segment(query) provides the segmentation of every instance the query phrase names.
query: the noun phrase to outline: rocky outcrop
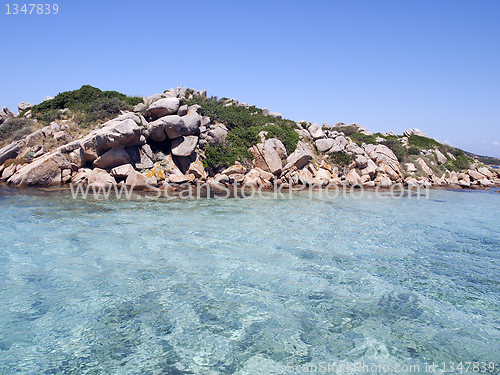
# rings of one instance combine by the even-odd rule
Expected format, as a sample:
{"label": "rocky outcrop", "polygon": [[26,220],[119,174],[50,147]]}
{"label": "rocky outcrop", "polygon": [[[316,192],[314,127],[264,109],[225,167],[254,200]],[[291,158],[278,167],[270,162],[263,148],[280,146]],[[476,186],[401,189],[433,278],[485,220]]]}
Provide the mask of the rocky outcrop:
{"label": "rocky outcrop", "polygon": [[275,150],[280,158],[283,159],[287,157],[287,152],[285,147],[282,142],[278,139],[275,138],[271,138],[266,140],[265,141],[266,146]]}
{"label": "rocky outcrop", "polygon": [[113,185],[116,185],[116,180],[106,171],[102,169],[98,168],[94,168],[94,169],[90,171],[87,175],[87,182],[89,185],[93,185],[97,187],[101,187],[108,188]]}
{"label": "rocky outcrop", "polygon": [[5,181],[7,180],[16,172],[17,168],[18,165],[13,163],[13,164],[10,165],[4,168],[1,175],[1,179]]}
{"label": "rocky outcrop", "polygon": [[200,133],[200,143],[207,144],[216,145],[224,143],[228,134],[228,130],[226,126],[220,123],[213,125],[204,132]]}
{"label": "rocky outcrop", "polygon": [[312,180],[312,185],[317,186],[326,186],[329,184],[333,177],[331,173],[328,169],[323,168],[319,168],[316,172]]}
{"label": "rocky outcrop", "polygon": [[34,104],[26,102],[23,102],[18,104],[18,111],[21,112],[25,110],[27,110],[34,106]]}
{"label": "rocky outcrop", "polygon": [[178,156],[190,156],[194,151],[198,143],[198,136],[182,136],[172,140],[172,146],[171,151],[173,155]]}
{"label": "rocky outcrop", "polygon": [[42,157],[23,167],[8,179],[8,183],[15,186],[40,186],[57,184],[61,184],[61,169],[71,169],[71,163],[59,152],[57,152],[52,154]]}
{"label": "rocky outcrop", "polygon": [[4,163],[5,161],[9,159],[13,159],[17,157],[25,146],[25,145],[24,141],[20,140],[22,141],[16,141],[9,144],[1,149],[0,150],[0,165]]}
{"label": "rocky outcrop", "polygon": [[188,169],[186,171],[188,175],[191,174],[195,176],[195,178],[197,178],[201,180],[205,180],[208,176],[205,169],[203,164],[199,157],[197,157],[195,161],[191,162]]}
{"label": "rocky outcrop", "polygon": [[334,139],[326,138],[328,139],[320,139],[316,140],[314,144],[315,144],[316,148],[319,152],[326,152],[330,150],[334,145],[336,143]]}
{"label": "rocky outcrop", "polygon": [[250,150],[254,156],[255,165],[263,170],[271,173],[275,175],[280,175],[282,170],[282,165],[281,158],[277,150],[278,146],[281,149],[282,144],[274,139],[270,139],[263,143],[259,143],[252,147]]}
{"label": "rocky outcrop", "polygon": [[132,186],[136,189],[144,189],[154,187],[156,187],[157,183],[157,179],[153,176],[149,177],[133,169],[127,176],[125,182],[126,186]]}
{"label": "rocky outcrop", "polygon": [[117,180],[121,180],[126,179],[128,175],[135,171],[134,167],[130,164],[124,164],[119,166],[112,169],[111,168],[110,175],[113,177]]}
{"label": "rocky outcrop", "polygon": [[155,121],[149,123],[148,126],[149,137],[154,141],[161,142],[168,138],[169,139],[174,139],[183,136],[195,135],[199,134],[199,130],[202,118],[197,112],[191,112],[184,116],[172,115],[165,116]]}
{"label": "rocky outcrop", "polygon": [[326,138],[326,136],[322,129],[322,128],[319,124],[315,123],[313,123],[308,129],[309,132],[312,138],[315,139]]}
{"label": "rocky outcrop", "polygon": [[7,120],[15,117],[14,113],[12,113],[5,105],[0,112],[0,124],[1,124]]}
{"label": "rocky outcrop", "polygon": [[182,176],[176,175],[170,175],[169,178],[169,182],[177,184],[188,183],[194,181],[196,177],[195,176],[194,174],[188,174],[186,175],[180,175]]}
{"label": "rocky outcrop", "polygon": [[313,182],[313,175],[309,169],[308,168],[304,168],[299,171],[298,176],[300,183],[303,185],[311,186]]}
{"label": "rocky outcrop", "polygon": [[298,169],[300,169],[309,163],[309,161],[313,159],[314,155],[313,153],[307,144],[301,141],[299,141],[296,148],[293,153],[290,154],[287,159],[287,163],[284,169],[287,170],[294,166]]}
{"label": "rocky outcrop", "polygon": [[431,176],[434,174],[432,170],[422,158],[418,158],[417,161],[417,163],[419,163],[423,170],[427,175],[427,176]]}
{"label": "rocky outcrop", "polygon": [[256,187],[265,185],[265,181],[260,177],[260,175],[259,171],[255,169],[251,169],[244,177],[242,184],[249,186],[254,186]]}
{"label": "rocky outcrop", "polygon": [[403,135],[407,137],[410,137],[411,135],[415,135],[428,138],[427,134],[423,133],[423,132],[416,128],[408,130],[406,130],[404,131]]}
{"label": "rocky outcrop", "polygon": [[394,153],[386,146],[382,145],[378,145],[369,155],[370,158],[375,161],[378,167],[378,171],[384,173],[393,181],[402,181],[403,177],[400,165],[398,160]]}
{"label": "rocky outcrop", "polygon": [[437,159],[440,164],[443,164],[447,162],[448,160],[444,154],[443,154],[437,149],[433,152],[435,152]]}
{"label": "rocky outcrop", "polygon": [[235,165],[232,166],[222,171],[221,174],[229,175],[236,174],[245,174],[246,172],[246,168],[238,162],[236,162]]}
{"label": "rocky outcrop", "polygon": [[345,176],[345,180],[348,184],[353,185],[360,184],[361,180],[361,178],[355,169],[351,169],[347,175]]}
{"label": "rocky outcrop", "polygon": [[104,124],[102,128],[94,131],[81,140],[81,147],[87,161],[92,162],[111,148],[122,147],[129,147],[138,145],[144,143],[145,139],[143,135],[144,131],[139,117],[133,114],[126,114],[119,117]]}
{"label": "rocky outcrop", "polygon": [[151,119],[155,120],[164,116],[170,115],[176,113],[179,108],[180,104],[180,100],[175,97],[168,97],[170,98],[165,98],[154,101],[147,109],[147,114]]}
{"label": "rocky outcrop", "polygon": [[481,167],[477,168],[478,173],[480,173],[484,176],[489,179],[493,179],[497,177],[492,171],[485,167]]}
{"label": "rocky outcrop", "polygon": [[485,175],[481,173],[476,170],[469,169],[468,171],[467,169],[467,174],[474,180],[480,181],[481,180],[485,179],[486,177]]}
{"label": "rocky outcrop", "polygon": [[366,168],[368,165],[368,160],[365,156],[361,155],[357,155],[355,161],[357,168],[362,169]]}
{"label": "rocky outcrop", "polygon": [[116,147],[118,148],[113,148],[107,151],[103,154],[93,161],[93,166],[97,168],[106,169],[110,169],[114,167],[129,163],[131,159],[129,154],[125,150],[123,147]]}
{"label": "rocky outcrop", "polygon": [[[244,160],[245,166],[238,163],[209,178],[203,164],[205,158],[212,163],[213,155],[207,145],[224,146],[215,150],[236,149],[234,142],[227,142],[229,131],[225,124],[218,123],[203,115],[201,105],[183,105],[183,100],[203,93],[181,87],[148,97],[133,109],[136,113],[127,113],[107,122],[81,139],[72,141],[67,120],[58,120],[26,136],[23,140],[11,143],[0,150],[0,172],[13,186],[46,185],[79,181],[107,186],[116,182],[140,188],[161,184],[206,181],[210,184],[247,184],[269,188],[274,182],[283,187],[301,183],[310,186],[326,186],[330,184],[343,184],[390,187],[394,183],[403,181],[403,166],[405,182],[427,186],[431,184],[483,188],[500,183],[499,174],[481,165],[472,165],[466,173],[458,173],[446,170],[455,158],[452,154],[435,149],[422,149],[420,157],[410,155],[411,162],[400,163],[393,151],[383,143],[388,141],[379,135],[373,144],[360,143],[352,133],[373,134],[361,125],[338,123],[334,125],[298,121],[295,129],[300,139],[294,151],[289,156],[283,143],[277,138],[266,139],[271,131],[261,130],[258,134],[260,142],[249,148],[254,161]],[[416,128],[398,137],[392,131],[382,135],[397,137],[403,146],[408,148],[409,136],[427,136]],[[65,144],[48,154],[41,143],[45,139]],[[235,99],[229,99],[223,105],[251,108]],[[283,117],[264,108],[262,114],[278,119]],[[0,115],[2,119],[13,117],[12,113],[4,108]],[[344,166],[339,169],[327,164],[330,160]],[[19,158],[14,163],[2,165],[7,159]],[[20,112],[29,109],[28,104],[19,106]],[[216,168],[209,168],[210,174],[221,170]],[[38,158],[29,163],[24,158],[31,160],[34,156]],[[260,113],[252,110],[251,115]]]}

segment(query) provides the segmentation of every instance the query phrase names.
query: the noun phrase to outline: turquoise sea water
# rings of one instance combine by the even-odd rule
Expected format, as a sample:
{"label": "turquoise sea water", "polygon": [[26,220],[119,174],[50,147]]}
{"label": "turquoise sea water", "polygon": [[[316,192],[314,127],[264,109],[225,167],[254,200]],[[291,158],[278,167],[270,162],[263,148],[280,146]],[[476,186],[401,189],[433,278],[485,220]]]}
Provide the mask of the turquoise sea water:
{"label": "turquoise sea water", "polygon": [[442,363],[486,362],[485,373],[500,373],[500,194],[489,192],[430,191],[430,200],[361,198],[312,199],[300,194],[291,200],[237,199],[135,201],[73,200],[69,194],[51,194],[0,187],[0,374],[287,374],[294,370],[314,369],[313,365],[361,362],[385,366],[418,365],[423,373],[426,364],[436,363],[436,373],[444,368]]}

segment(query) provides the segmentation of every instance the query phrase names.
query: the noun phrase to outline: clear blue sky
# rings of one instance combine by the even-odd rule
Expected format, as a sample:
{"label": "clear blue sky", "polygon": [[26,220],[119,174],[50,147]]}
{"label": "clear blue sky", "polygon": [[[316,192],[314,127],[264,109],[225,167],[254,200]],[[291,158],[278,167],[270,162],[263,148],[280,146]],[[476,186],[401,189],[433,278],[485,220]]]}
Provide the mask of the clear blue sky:
{"label": "clear blue sky", "polygon": [[7,7],[3,4],[0,26],[2,41],[0,104],[16,112],[18,103],[24,101],[39,103],[44,97],[90,84],[104,90],[115,90],[131,95],[151,95],[179,85],[208,90],[209,95],[233,97],[283,114],[285,118],[323,123],[358,123],[375,132],[393,130],[399,133],[410,128],[418,128],[440,141],[478,153],[500,157],[500,0],[364,1],[214,1],[65,1],[58,1],[58,15],[6,15]]}

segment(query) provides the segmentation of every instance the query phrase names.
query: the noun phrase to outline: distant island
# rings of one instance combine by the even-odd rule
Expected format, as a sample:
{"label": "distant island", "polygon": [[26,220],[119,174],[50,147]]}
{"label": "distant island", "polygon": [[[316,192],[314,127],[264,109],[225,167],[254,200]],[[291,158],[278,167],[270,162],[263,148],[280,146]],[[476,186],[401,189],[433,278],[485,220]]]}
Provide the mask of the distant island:
{"label": "distant island", "polygon": [[103,186],[114,184],[141,187],[200,182],[211,184],[237,184],[264,187],[275,184],[286,187],[293,185],[320,186],[344,185],[370,187],[390,187],[396,183],[429,187],[486,188],[500,185],[500,174],[489,166],[500,165],[500,159],[478,156],[436,141],[417,129],[408,130],[399,135],[391,131],[375,134],[359,124],[322,124],[284,119],[281,114],[227,98],[208,97],[207,92],[180,87],[147,97],[130,97],[115,91],[105,91],[86,85],[77,90],[61,93],[38,104],[19,103],[17,116],[5,106],[0,113],[0,179],[12,186],[48,186],[70,184],[96,184]]}

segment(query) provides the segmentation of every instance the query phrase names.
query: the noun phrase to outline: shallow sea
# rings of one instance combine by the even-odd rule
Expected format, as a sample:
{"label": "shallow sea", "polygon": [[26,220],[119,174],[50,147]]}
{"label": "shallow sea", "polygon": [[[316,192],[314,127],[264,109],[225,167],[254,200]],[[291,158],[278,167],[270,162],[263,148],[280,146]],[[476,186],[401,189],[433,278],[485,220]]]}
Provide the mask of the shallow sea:
{"label": "shallow sea", "polygon": [[291,199],[247,199],[155,200],[73,200],[70,194],[1,188],[0,197],[0,374],[283,374],[306,370],[327,373],[344,365],[358,363],[379,366],[377,370],[357,369],[359,373],[383,373],[381,365],[394,371],[413,364],[423,370],[434,362],[436,373],[459,363],[477,362],[480,370],[467,373],[500,373],[500,194],[489,191],[458,191],[430,190],[430,199],[380,199],[369,193],[359,199],[340,196],[334,199],[297,194]]}

